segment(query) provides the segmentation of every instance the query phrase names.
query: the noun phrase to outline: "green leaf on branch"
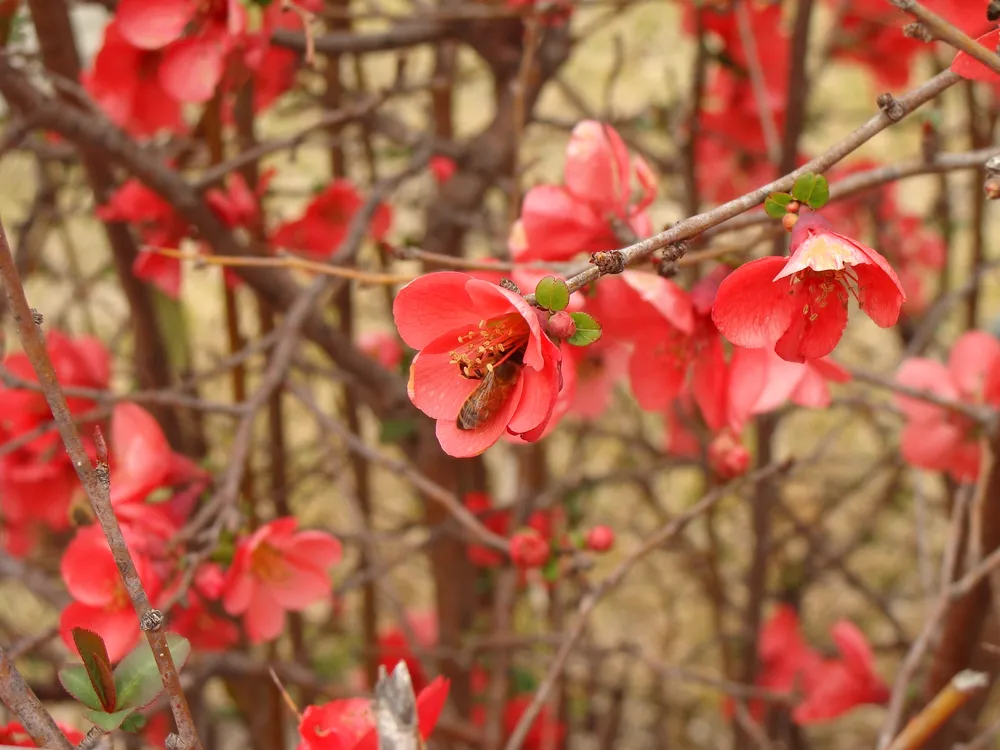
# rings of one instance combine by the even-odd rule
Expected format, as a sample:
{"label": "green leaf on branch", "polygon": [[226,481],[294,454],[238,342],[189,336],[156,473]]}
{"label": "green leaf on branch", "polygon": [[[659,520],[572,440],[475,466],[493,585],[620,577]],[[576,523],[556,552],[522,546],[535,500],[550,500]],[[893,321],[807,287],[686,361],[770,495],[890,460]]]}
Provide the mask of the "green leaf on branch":
{"label": "green leaf on branch", "polygon": [[85,628],[75,627],[71,631],[74,642],[83,661],[84,667],[99,701],[99,707],[106,711],[112,711],[116,705],[116,687],[110,660],[104,641],[99,634]]}
{"label": "green leaf on branch", "polygon": [[146,725],[147,721],[146,717],[140,713],[133,713],[124,720],[121,725],[121,729],[126,732],[132,733],[136,733],[139,731]]}
{"label": "green leaf on branch", "polygon": [[792,190],[792,197],[815,210],[820,208],[829,201],[829,186],[825,177],[811,173],[806,173],[797,179]]}
{"label": "green leaf on branch", "polygon": [[592,316],[583,312],[572,312],[570,314],[574,321],[576,326],[576,330],[573,336],[566,340],[568,343],[575,346],[587,346],[599,340],[602,334],[602,328],[599,322]]}
{"label": "green leaf on branch", "polygon": [[58,679],[68,693],[90,709],[98,710],[102,709],[101,701],[92,683],[85,667],[81,664],[74,664],[61,668],[58,672]]}
{"label": "green leaf on branch", "polygon": [[765,199],[764,206],[767,215],[776,219],[780,219],[787,213],[786,207],[793,199],[792,195],[785,193],[773,193]]}
{"label": "green leaf on branch", "polygon": [[[163,690],[162,680],[151,648],[147,640],[143,639],[117,666],[114,671],[114,678],[119,697],[118,707],[142,708],[152,702]],[[166,638],[169,651],[178,670],[182,668],[190,653],[190,642],[176,633],[167,633]]]}
{"label": "green leaf on branch", "polygon": [[570,293],[566,282],[551,276],[547,276],[538,283],[535,289],[536,302],[543,308],[556,312],[564,310],[569,303]]}
{"label": "green leaf on branch", "polygon": [[110,732],[118,729],[127,718],[137,710],[133,707],[129,707],[116,712],[107,712],[95,710],[90,710],[83,712],[83,716],[94,724],[102,729],[106,732]]}

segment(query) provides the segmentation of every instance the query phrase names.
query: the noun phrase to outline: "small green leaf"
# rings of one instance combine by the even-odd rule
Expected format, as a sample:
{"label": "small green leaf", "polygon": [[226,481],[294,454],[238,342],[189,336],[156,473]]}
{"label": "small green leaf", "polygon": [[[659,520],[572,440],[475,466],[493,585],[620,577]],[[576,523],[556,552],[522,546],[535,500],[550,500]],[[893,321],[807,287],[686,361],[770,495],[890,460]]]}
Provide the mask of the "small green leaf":
{"label": "small green leaf", "polygon": [[765,199],[764,205],[765,211],[772,218],[780,219],[787,213],[786,207],[793,199],[791,195],[787,193],[773,193]]}
{"label": "small green leaf", "polygon": [[74,627],[71,632],[73,639],[95,692],[100,701],[100,707],[106,711],[110,711],[115,708],[116,700],[116,689],[111,664],[105,644],[100,635],[90,630],[78,627]]}
{"label": "small green leaf", "polygon": [[136,733],[143,728],[146,724],[147,719],[142,713],[133,713],[124,720],[120,728],[125,732]]}
{"label": "small green leaf", "polygon": [[538,685],[536,677],[529,671],[515,667],[511,671],[511,675],[512,689],[514,693],[520,695],[534,693]]}
{"label": "small green leaf", "polygon": [[817,210],[825,205],[829,201],[830,193],[828,182],[824,176],[818,175],[815,182],[809,197],[806,202],[812,209]]}
{"label": "small green leaf", "polygon": [[791,195],[797,200],[803,203],[808,203],[808,199],[814,187],[817,178],[815,174],[810,172],[802,175],[794,182]]}
{"label": "small green leaf", "polygon": [[85,667],[81,664],[74,664],[61,668],[58,673],[58,679],[69,694],[91,709],[98,710],[102,708],[100,699],[92,684]]}
{"label": "small green leaf", "polygon": [[127,718],[137,710],[131,707],[113,713],[94,710],[90,710],[83,712],[83,716],[97,726],[107,732],[117,730]]}
{"label": "small green leaf", "polygon": [[[116,666],[114,677],[119,697],[117,708],[131,707],[135,709],[144,707],[153,701],[163,689],[161,677],[148,641],[144,639]],[[190,643],[183,637],[175,633],[168,633],[166,637],[169,651],[178,670],[182,668],[190,653]]]}
{"label": "small green leaf", "polygon": [[568,343],[575,346],[585,346],[593,343],[600,339],[602,334],[602,328],[599,322],[589,314],[581,312],[572,312],[570,314],[576,325],[576,330],[573,336],[566,340]]}
{"label": "small green leaf", "polygon": [[569,303],[570,293],[565,281],[548,275],[538,283],[535,289],[536,302],[545,309],[557,312],[565,309]]}
{"label": "small green leaf", "polygon": [[542,569],[542,574],[544,579],[549,582],[554,582],[559,579],[560,571],[558,556],[551,556]]}

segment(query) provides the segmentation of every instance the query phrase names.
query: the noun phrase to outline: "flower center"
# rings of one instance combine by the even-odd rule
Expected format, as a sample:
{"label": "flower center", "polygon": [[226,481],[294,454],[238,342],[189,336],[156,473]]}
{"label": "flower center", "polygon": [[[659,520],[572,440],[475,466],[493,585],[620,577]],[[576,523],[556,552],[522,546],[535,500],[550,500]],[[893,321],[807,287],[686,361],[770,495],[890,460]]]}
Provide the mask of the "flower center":
{"label": "flower center", "polygon": [[463,377],[473,379],[482,379],[490,369],[509,359],[513,359],[520,365],[530,334],[530,330],[526,320],[520,314],[510,313],[500,317],[481,321],[477,328],[458,336],[459,346],[450,352],[452,364],[457,364]]}
{"label": "flower center", "polygon": [[[846,307],[849,295],[854,296],[860,306],[864,306],[860,297],[861,287],[856,277],[850,269],[815,271],[808,268],[791,276],[791,285],[790,294],[804,296],[806,300],[801,313],[811,322],[815,321],[826,307],[831,304],[839,304]],[[796,289],[797,284],[802,285]]]}
{"label": "flower center", "polygon": [[269,583],[276,583],[286,580],[289,576],[289,569],[280,551],[265,542],[258,545],[251,554],[250,569],[252,576],[257,580]]}

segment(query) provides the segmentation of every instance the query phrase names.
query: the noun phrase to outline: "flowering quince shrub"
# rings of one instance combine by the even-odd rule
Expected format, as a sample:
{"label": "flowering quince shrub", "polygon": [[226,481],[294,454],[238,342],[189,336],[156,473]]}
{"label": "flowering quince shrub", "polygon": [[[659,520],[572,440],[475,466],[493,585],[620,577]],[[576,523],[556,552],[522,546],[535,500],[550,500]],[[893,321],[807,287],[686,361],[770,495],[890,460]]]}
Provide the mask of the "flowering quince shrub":
{"label": "flowering quince shrub", "polygon": [[985,686],[998,540],[1000,350],[993,247],[999,186],[1000,2],[848,0],[689,0],[657,4],[524,0],[458,3],[447,18],[416,3],[385,13],[310,0],[126,0],[96,4],[0,1],[0,91],[6,106],[0,284],[0,746],[143,742],[153,748],[348,750],[352,748],[799,747],[976,747],[988,744]]}

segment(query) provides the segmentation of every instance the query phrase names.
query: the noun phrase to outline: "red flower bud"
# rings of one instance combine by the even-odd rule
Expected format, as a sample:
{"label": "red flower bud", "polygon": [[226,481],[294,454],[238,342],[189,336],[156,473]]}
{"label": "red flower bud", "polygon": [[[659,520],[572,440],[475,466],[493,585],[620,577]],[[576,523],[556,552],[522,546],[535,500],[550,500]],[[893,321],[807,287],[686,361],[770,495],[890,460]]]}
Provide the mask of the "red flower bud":
{"label": "red flower bud", "polygon": [[786,206],[786,212],[792,214],[798,214],[801,208],[800,202],[794,200],[789,202]]}
{"label": "red flower bud", "polygon": [[725,430],[714,437],[708,448],[708,460],[713,471],[721,478],[730,479],[743,475],[748,469],[750,461],[750,453],[730,430]]}
{"label": "red flower bud", "polygon": [[517,567],[524,569],[538,568],[544,565],[548,559],[550,551],[549,545],[538,532],[532,529],[514,534],[509,543],[509,550],[512,560]]}
{"label": "red flower bud", "polygon": [[984,189],[987,199],[992,200],[1000,199],[1000,176],[993,175],[985,180]]}
{"label": "red flower bud", "polygon": [[785,229],[790,232],[793,229],[799,218],[797,213],[786,213],[782,219],[782,223]]}
{"label": "red flower bud", "polygon": [[548,333],[555,339],[564,340],[573,336],[576,331],[576,327],[575,322],[571,315],[565,311],[559,311],[550,316],[546,324]]}
{"label": "red flower bud", "polygon": [[605,525],[599,525],[594,527],[587,533],[586,540],[586,545],[589,550],[596,552],[604,552],[609,550],[613,545],[615,540],[614,531],[609,527]]}

